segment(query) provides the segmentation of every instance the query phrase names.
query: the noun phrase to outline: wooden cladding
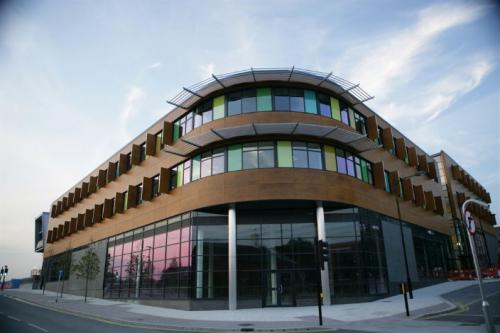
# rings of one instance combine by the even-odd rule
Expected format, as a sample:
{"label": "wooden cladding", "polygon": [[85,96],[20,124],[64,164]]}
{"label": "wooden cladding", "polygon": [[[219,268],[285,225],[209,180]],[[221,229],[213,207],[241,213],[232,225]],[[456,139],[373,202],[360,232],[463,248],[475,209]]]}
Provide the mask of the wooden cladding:
{"label": "wooden cladding", "polygon": [[70,234],[70,223],[71,222],[67,221],[65,222],[64,223],[63,228],[63,232],[64,236],[69,236]]}
{"label": "wooden cladding", "polygon": [[89,191],[88,189],[89,194],[92,194],[96,192],[97,190],[97,177],[93,176],[90,176],[89,181]]}
{"label": "wooden cladding", "polygon": [[415,147],[407,147],[408,161],[410,166],[415,167],[417,167],[418,163],[418,159],[416,149]]}
{"label": "wooden cladding", "polygon": [[48,230],[47,234],[47,238],[46,243],[50,244],[51,243],[53,242],[52,235],[53,235],[53,231],[52,230]]}
{"label": "wooden cladding", "polygon": [[129,208],[133,208],[137,206],[137,198],[138,186],[133,185],[129,185],[128,190],[128,196],[127,207]]}
{"label": "wooden cladding", "polygon": [[62,203],[63,202],[59,201],[57,203],[57,210],[56,210],[58,215],[62,213],[63,212],[63,208]]}
{"label": "wooden cladding", "polygon": [[378,135],[378,126],[376,116],[371,116],[366,118],[367,133],[368,139],[369,137],[372,141],[373,140],[377,139]]}
{"label": "wooden cladding", "polygon": [[424,207],[425,203],[425,199],[424,192],[422,185],[414,185],[414,191],[415,203],[417,206]]}
{"label": "wooden cladding", "polygon": [[143,188],[142,199],[145,201],[151,201],[153,198],[153,183],[152,178],[146,177],[144,177],[143,180]]}
{"label": "wooden cladding", "polygon": [[423,172],[428,173],[428,166],[427,157],[424,155],[418,155],[418,170],[423,171]]}
{"label": "wooden cladding", "polygon": [[443,201],[441,196],[436,196],[435,198],[434,196],[435,207],[436,205],[435,212],[438,213],[440,215],[444,215],[444,210]]}
{"label": "wooden cladding", "polygon": [[114,199],[105,199],[104,203],[103,214],[103,218],[111,218],[113,215],[113,211]]}
{"label": "wooden cladding", "polygon": [[461,173],[458,166],[456,165],[452,165],[451,168],[452,174],[452,178],[455,180],[460,180],[461,178]]}
{"label": "wooden cladding", "polygon": [[69,207],[68,203],[68,199],[67,197],[63,197],[62,202],[62,206],[63,210],[67,210]]}
{"label": "wooden cladding", "polygon": [[118,165],[118,162],[110,162],[108,163],[107,176],[107,181],[108,183],[115,180],[116,178],[116,173]]}
{"label": "wooden cladding", "polygon": [[399,177],[399,173],[396,169],[396,171],[393,171],[389,172],[389,177],[390,183],[391,193],[397,196],[401,195],[400,194]]}
{"label": "wooden cladding", "polygon": [[140,164],[141,152],[141,147],[138,145],[134,145],[136,144],[132,145],[132,151],[131,156],[132,164],[134,165],[138,165]]}
{"label": "wooden cladding", "polygon": [[170,191],[170,177],[171,169],[169,168],[161,168],[160,173],[160,193],[169,193]]}
{"label": "wooden cladding", "polygon": [[383,146],[385,150],[390,150],[394,148],[394,142],[392,132],[392,128],[389,127],[387,128],[382,129],[382,140]]}
{"label": "wooden cladding", "polygon": [[124,211],[124,206],[125,194],[123,193],[118,193],[120,192],[116,193],[116,206],[115,211],[118,213],[123,213]]}
{"label": "wooden cladding", "polygon": [[103,212],[103,204],[96,204],[94,207],[94,211],[93,224],[102,222]]}
{"label": "wooden cladding", "polygon": [[435,162],[428,162],[428,169],[429,177],[437,181],[437,173],[436,166]]}
{"label": "wooden cladding", "polygon": [[147,135],[146,142],[146,154],[150,156],[154,156],[156,152],[156,136],[152,134],[148,133]]}
{"label": "wooden cladding", "polygon": [[77,232],[78,229],[77,224],[77,218],[73,218],[71,219],[71,223],[70,227],[71,233],[73,233]]}
{"label": "wooden cladding", "polygon": [[410,178],[406,178],[402,179],[403,199],[405,201],[410,201],[414,199],[413,191],[413,187],[412,182]]}
{"label": "wooden cladding", "polygon": [[404,138],[396,138],[395,140],[395,144],[396,156],[400,159],[404,161],[406,156],[406,151],[405,142]]}
{"label": "wooden cladding", "polygon": [[77,187],[76,189],[75,187],[75,204],[81,201],[82,199],[82,189]]}
{"label": "wooden cladding", "polygon": [[85,214],[78,214],[77,221],[77,230],[84,230],[85,228],[84,218],[85,220]]}
{"label": "wooden cladding", "polygon": [[51,216],[52,218],[56,217],[57,213],[56,215],[57,206],[56,205],[52,205],[51,210]]}
{"label": "wooden cladding", "polygon": [[170,145],[172,144],[173,132],[173,124],[170,122],[164,121],[163,128],[163,144],[166,145]]}
{"label": "wooden cladding", "polygon": [[99,170],[98,175],[98,180],[97,185],[98,183],[99,188],[105,187],[107,183],[107,170],[105,169],[103,170]]}
{"label": "wooden cladding", "polygon": [[69,207],[73,207],[75,204],[75,197],[74,193],[70,192],[68,195],[68,203]]}
{"label": "wooden cladding", "polygon": [[83,182],[82,185],[81,195],[82,199],[88,197],[89,193],[89,183],[87,182]]}
{"label": "wooden cladding", "polygon": [[54,227],[52,230],[53,231],[52,234],[52,240],[53,242],[58,240],[59,239],[58,234],[58,227]]}
{"label": "wooden cladding", "polygon": [[60,239],[64,238],[65,234],[64,236],[64,227],[61,223],[58,227],[58,239]]}
{"label": "wooden cladding", "polygon": [[89,227],[93,225],[93,209],[86,209],[85,217],[84,221],[85,227]]}
{"label": "wooden cladding", "polygon": [[374,183],[375,187],[379,189],[384,190],[385,188],[384,167],[383,162],[377,162],[379,163],[374,163],[372,164],[372,168]]}
{"label": "wooden cladding", "polygon": [[128,154],[120,154],[119,169],[120,174],[125,174],[128,170],[129,159]]}
{"label": "wooden cladding", "polygon": [[425,200],[425,206],[427,210],[433,211],[437,208],[436,207],[434,199],[434,196],[432,191],[426,191],[424,192]]}

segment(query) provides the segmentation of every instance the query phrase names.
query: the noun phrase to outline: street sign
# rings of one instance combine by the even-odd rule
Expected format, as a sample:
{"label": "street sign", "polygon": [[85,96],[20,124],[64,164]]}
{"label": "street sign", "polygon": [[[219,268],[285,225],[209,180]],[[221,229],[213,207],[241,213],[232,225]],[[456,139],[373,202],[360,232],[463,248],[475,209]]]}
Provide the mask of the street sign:
{"label": "street sign", "polygon": [[470,234],[473,235],[475,234],[476,230],[475,222],[470,212],[471,211],[466,211],[465,214],[465,221],[466,227]]}

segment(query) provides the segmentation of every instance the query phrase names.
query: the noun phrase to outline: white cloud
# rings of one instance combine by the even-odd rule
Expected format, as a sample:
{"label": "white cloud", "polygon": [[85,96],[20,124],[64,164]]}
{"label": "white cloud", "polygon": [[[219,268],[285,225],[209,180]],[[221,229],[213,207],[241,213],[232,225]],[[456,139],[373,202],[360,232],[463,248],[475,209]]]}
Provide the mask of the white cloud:
{"label": "white cloud", "polygon": [[438,4],[427,7],[419,12],[415,23],[402,31],[392,32],[366,42],[360,43],[362,46],[357,47],[346,53],[341,62],[335,67],[342,68],[348,66],[348,77],[362,83],[364,88],[372,94],[376,94],[383,91],[386,96],[391,89],[397,86],[401,82],[409,79],[426,60],[423,56],[430,48],[432,41],[442,33],[453,28],[473,21],[479,18],[484,11],[484,7],[471,5]]}

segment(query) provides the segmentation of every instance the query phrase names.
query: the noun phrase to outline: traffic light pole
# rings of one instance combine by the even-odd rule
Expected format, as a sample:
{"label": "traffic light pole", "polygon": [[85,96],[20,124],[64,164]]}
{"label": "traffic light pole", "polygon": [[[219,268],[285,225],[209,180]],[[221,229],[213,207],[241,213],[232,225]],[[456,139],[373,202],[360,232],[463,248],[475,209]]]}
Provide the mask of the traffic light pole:
{"label": "traffic light pole", "polygon": [[323,325],[322,310],[322,297],[323,299],[321,276],[321,266],[320,249],[320,245],[321,241],[320,241],[316,238],[316,251],[315,259],[316,265],[317,287],[317,301],[318,309],[319,325],[321,326]]}

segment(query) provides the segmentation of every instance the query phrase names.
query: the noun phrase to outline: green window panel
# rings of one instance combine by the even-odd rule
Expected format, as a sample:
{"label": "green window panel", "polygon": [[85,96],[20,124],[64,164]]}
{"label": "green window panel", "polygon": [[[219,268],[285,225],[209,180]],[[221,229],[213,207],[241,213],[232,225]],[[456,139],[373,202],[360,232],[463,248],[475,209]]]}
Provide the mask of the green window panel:
{"label": "green window panel", "polygon": [[279,141],[277,142],[278,162],[278,167],[291,167],[293,166],[292,159],[292,146],[291,141]]}
{"label": "green window panel", "polygon": [[314,91],[306,90],[304,91],[305,103],[305,112],[308,113],[312,113],[317,114],[317,108],[316,95]]}
{"label": "green window panel", "polygon": [[176,121],[173,126],[173,141],[176,141],[180,136],[180,121]]}
{"label": "green window panel", "polygon": [[364,182],[368,182],[369,181],[368,176],[368,172],[367,163],[366,161],[361,159],[361,163],[362,179]]}
{"label": "green window panel", "polygon": [[128,209],[128,191],[124,193],[124,205],[123,209],[124,211]]}
{"label": "green window panel", "polygon": [[183,184],[183,165],[181,164],[177,166],[177,187],[181,187]]}
{"label": "green window panel", "polygon": [[201,155],[197,155],[192,158],[192,179],[193,181],[199,179],[200,177],[201,158]]}
{"label": "green window panel", "polygon": [[332,97],[330,97],[330,101],[332,113],[332,117],[337,120],[340,121],[341,121],[340,111],[340,107],[339,102],[338,100]]}
{"label": "green window panel", "polygon": [[257,111],[272,111],[272,105],[271,88],[258,88],[257,91]]}
{"label": "green window panel", "polygon": [[224,117],[225,115],[225,96],[224,95],[214,98],[213,103],[213,120],[219,119]]}
{"label": "green window panel", "polygon": [[234,171],[241,170],[242,168],[242,147],[241,143],[236,145],[232,145],[228,147],[228,171]]}
{"label": "green window panel", "polygon": [[325,154],[325,160],[326,170],[331,171],[337,171],[336,158],[335,152],[335,148],[331,146],[324,146]]}
{"label": "green window panel", "polygon": [[349,108],[348,110],[349,110],[350,126],[355,129],[356,129],[356,124],[354,115],[354,111],[353,110]]}

